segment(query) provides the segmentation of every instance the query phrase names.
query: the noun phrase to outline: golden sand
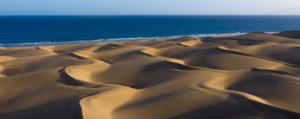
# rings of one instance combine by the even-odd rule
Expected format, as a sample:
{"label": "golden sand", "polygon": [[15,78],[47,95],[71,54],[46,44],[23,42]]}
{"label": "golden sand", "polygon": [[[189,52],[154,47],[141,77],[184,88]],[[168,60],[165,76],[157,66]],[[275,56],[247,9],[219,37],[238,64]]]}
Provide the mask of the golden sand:
{"label": "golden sand", "polygon": [[76,44],[44,46],[14,47],[0,48],[0,119],[300,119],[300,32],[292,31],[274,34],[268,34],[256,32],[238,36],[214,37],[197,38],[185,37],[174,39],[148,40],[105,43]]}

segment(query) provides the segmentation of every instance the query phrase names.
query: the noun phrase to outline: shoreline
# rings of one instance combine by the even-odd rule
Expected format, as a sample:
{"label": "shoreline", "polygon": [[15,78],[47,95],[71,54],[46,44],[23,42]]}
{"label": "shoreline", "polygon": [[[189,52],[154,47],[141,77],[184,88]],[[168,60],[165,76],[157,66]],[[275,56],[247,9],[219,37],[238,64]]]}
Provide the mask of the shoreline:
{"label": "shoreline", "polygon": [[[143,40],[150,40],[167,39],[173,39],[187,36],[190,37],[198,38],[199,37],[207,37],[222,36],[226,36],[243,35],[248,33],[242,33],[238,32],[236,33],[230,33],[212,34],[205,34],[187,35],[183,35],[169,36],[163,37],[165,36],[159,37],[144,37],[126,38],[117,38],[105,39],[87,40],[82,40],[68,41],[64,41],[58,42],[60,41],[54,42],[37,42],[19,43],[0,43],[0,47],[14,47],[31,46],[40,46],[57,45],[75,44],[90,43],[97,43],[114,42],[132,41]],[[279,33],[280,32],[263,32],[269,34]],[[250,31],[249,33],[251,33]]]}

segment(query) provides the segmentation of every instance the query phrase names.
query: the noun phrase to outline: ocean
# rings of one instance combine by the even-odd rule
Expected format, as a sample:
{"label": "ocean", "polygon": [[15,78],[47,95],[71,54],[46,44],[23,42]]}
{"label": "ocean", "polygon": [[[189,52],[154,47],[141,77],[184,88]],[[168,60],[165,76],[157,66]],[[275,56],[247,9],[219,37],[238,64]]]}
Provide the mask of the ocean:
{"label": "ocean", "polygon": [[269,33],[274,33],[282,31],[287,31],[300,30],[300,16],[0,16],[0,47],[23,46],[45,45],[60,44],[87,43],[102,42],[125,41],[136,40],[159,39],[177,38],[182,36],[201,37],[218,36],[237,35],[259,31]]}

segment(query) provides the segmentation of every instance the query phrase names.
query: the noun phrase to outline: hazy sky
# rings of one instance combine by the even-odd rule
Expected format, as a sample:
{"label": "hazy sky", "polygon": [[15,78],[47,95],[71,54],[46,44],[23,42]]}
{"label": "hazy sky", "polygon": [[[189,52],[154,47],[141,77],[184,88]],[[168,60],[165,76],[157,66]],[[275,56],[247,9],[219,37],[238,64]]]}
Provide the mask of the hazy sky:
{"label": "hazy sky", "polygon": [[300,0],[0,0],[0,15],[300,15]]}

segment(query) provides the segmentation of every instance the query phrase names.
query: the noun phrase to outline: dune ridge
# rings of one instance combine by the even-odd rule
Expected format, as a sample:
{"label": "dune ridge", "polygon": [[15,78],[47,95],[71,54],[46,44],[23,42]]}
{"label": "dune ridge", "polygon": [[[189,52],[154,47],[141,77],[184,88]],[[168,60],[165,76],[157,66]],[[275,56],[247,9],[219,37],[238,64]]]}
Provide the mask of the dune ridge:
{"label": "dune ridge", "polygon": [[255,32],[237,36],[211,37],[194,38],[190,37],[183,37],[176,39],[165,39],[132,41],[105,43],[97,43],[39,46],[15,47],[0,47],[0,119],[296,119],[300,118],[300,105],[299,101],[300,85],[300,31],[287,31],[274,34],[267,34],[260,32]]}

